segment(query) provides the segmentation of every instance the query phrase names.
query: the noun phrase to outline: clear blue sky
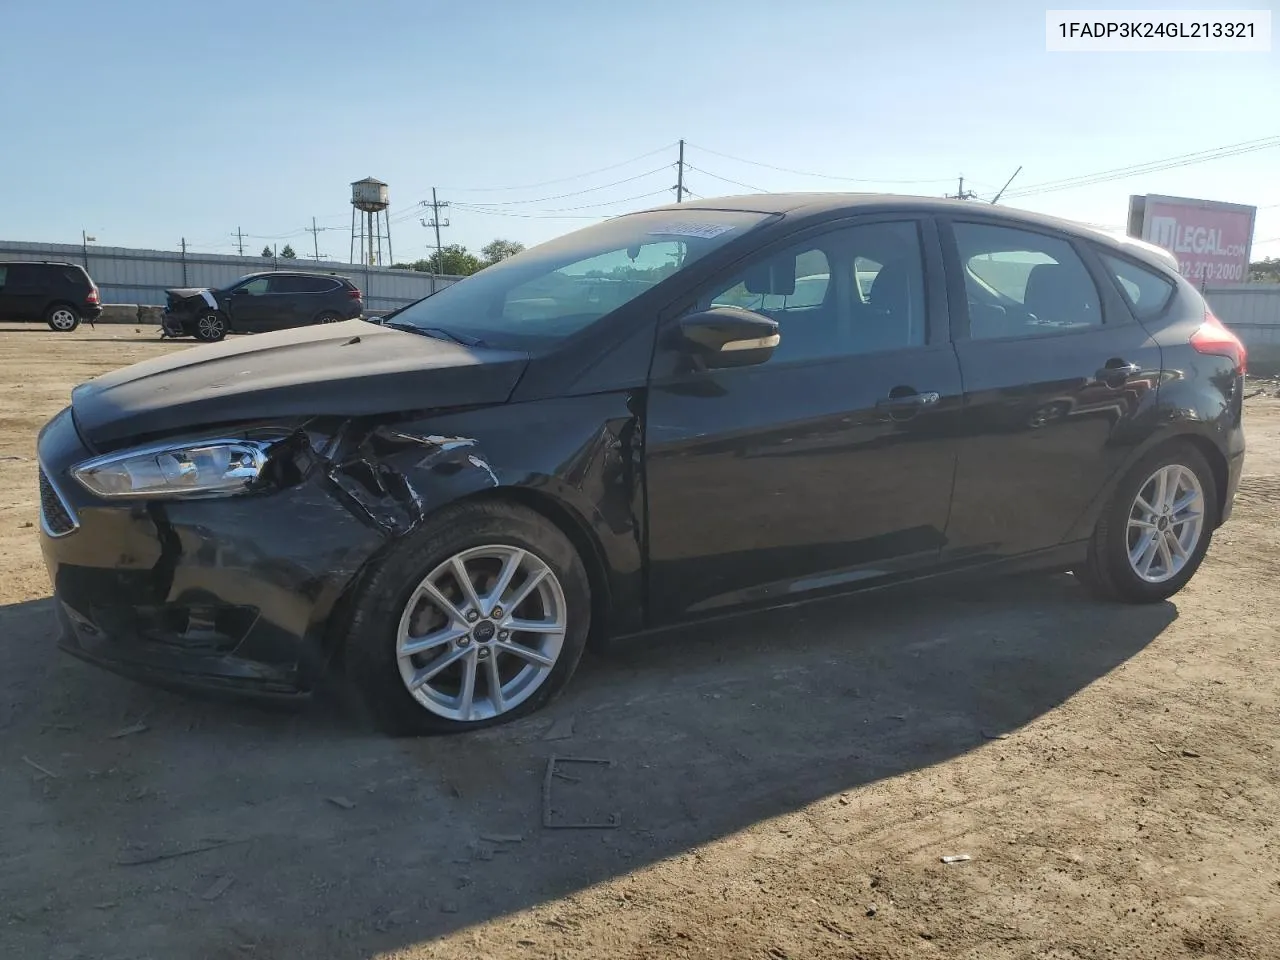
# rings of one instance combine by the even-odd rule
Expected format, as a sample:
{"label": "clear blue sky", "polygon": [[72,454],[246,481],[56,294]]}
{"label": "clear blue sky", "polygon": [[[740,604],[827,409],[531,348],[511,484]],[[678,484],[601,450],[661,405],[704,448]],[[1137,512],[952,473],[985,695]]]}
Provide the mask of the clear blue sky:
{"label": "clear blue sky", "polygon": [[[963,173],[967,186],[988,197],[1020,163],[1024,168],[1010,194],[1038,183],[1280,134],[1280,41],[1270,54],[1052,54],[1045,52],[1045,8],[1089,5],[1018,0],[868,3],[852,0],[500,1],[476,6],[415,0],[210,2],[65,0],[52,4],[9,1],[4,6],[0,86],[0,238],[78,242],[83,228],[105,245],[174,249],[183,235],[198,249],[234,253],[232,233],[241,226],[254,253],[269,239],[311,253],[310,216],[334,230],[319,234],[321,252],[347,258],[350,181],[370,174],[390,183],[396,260],[424,257],[432,240],[409,208],[439,185],[442,199],[493,207],[450,210],[446,239],[475,249],[498,235],[532,244],[602,216],[671,200],[677,138],[689,140],[687,184],[703,197],[745,191],[715,175],[767,190],[868,189],[941,195]],[[1010,199],[1016,205],[1105,225],[1122,225],[1129,193],[1169,193],[1260,205],[1255,254],[1280,255],[1280,147],[1085,188]],[[775,166],[868,180],[861,184],[791,174],[709,153],[706,149]],[[1211,2],[1147,4],[1132,1],[1114,6],[1212,8]],[[1275,1],[1241,0],[1236,6],[1269,7],[1280,31]],[[588,176],[573,176],[652,152],[658,153]],[[499,189],[561,178],[565,181],[521,189]]]}

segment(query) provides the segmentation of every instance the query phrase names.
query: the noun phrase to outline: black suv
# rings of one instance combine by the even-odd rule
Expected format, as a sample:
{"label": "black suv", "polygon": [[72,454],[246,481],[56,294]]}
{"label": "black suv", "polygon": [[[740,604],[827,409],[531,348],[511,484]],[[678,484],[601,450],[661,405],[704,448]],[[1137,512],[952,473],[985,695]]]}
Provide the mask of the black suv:
{"label": "black suv", "polygon": [[74,264],[55,262],[0,261],[0,321],[45,321],[55,332],[73,332],[83,320],[95,321],[102,313],[98,288],[83,267]]}
{"label": "black suv", "polygon": [[358,318],[363,312],[362,292],[348,279],[337,275],[290,272],[268,272],[244,276],[226,288],[218,289],[200,288],[167,290],[167,305],[162,319],[163,337],[193,336],[205,342],[219,341],[229,332],[263,332],[320,323],[330,323]]}

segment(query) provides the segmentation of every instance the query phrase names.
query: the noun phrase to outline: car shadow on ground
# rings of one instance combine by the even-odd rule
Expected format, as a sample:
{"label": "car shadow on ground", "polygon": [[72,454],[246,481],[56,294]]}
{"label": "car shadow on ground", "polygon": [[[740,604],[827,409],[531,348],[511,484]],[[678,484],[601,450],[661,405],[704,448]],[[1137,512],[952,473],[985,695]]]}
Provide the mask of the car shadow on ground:
{"label": "car shadow on ground", "polygon": [[[55,946],[99,957],[271,956],[365,958],[572,894],[827,797],[956,757],[1036,719],[1140,651],[1175,619],[1175,606],[1123,607],[1091,603],[1067,575],[833,601],[667,633],[586,660],[565,695],[542,713],[504,727],[456,737],[398,741],[367,732],[325,700],[294,713],[187,699],[115,678],[56,654],[49,600],[0,609],[0,816],[7,822],[0,844],[0,935],[6,956],[53,956]],[[547,761],[552,755],[612,761],[611,765],[569,764],[549,782],[553,823],[618,820],[612,828],[562,829],[543,825]]]}

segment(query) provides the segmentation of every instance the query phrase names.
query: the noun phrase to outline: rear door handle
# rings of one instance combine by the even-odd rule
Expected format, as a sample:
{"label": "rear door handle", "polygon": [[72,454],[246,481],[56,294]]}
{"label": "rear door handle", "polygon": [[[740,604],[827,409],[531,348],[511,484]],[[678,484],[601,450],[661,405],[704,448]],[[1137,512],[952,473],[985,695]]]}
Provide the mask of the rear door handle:
{"label": "rear door handle", "polygon": [[1097,380],[1107,382],[1115,382],[1138,374],[1142,371],[1139,365],[1118,359],[1108,360],[1106,365],[1096,371],[1095,376]]}
{"label": "rear door handle", "polygon": [[877,406],[883,409],[908,409],[919,408],[933,405],[939,403],[940,397],[939,392],[905,393],[896,396],[891,391],[891,395],[878,401]]}

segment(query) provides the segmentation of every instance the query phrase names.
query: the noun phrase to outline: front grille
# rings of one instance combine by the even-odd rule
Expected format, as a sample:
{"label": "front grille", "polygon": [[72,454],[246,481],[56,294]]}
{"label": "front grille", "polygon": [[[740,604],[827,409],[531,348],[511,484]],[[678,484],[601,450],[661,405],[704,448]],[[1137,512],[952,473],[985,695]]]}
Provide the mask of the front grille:
{"label": "front grille", "polygon": [[77,523],[41,467],[39,473],[39,484],[42,522],[47,533],[52,536],[62,536],[71,532],[77,527]]}

